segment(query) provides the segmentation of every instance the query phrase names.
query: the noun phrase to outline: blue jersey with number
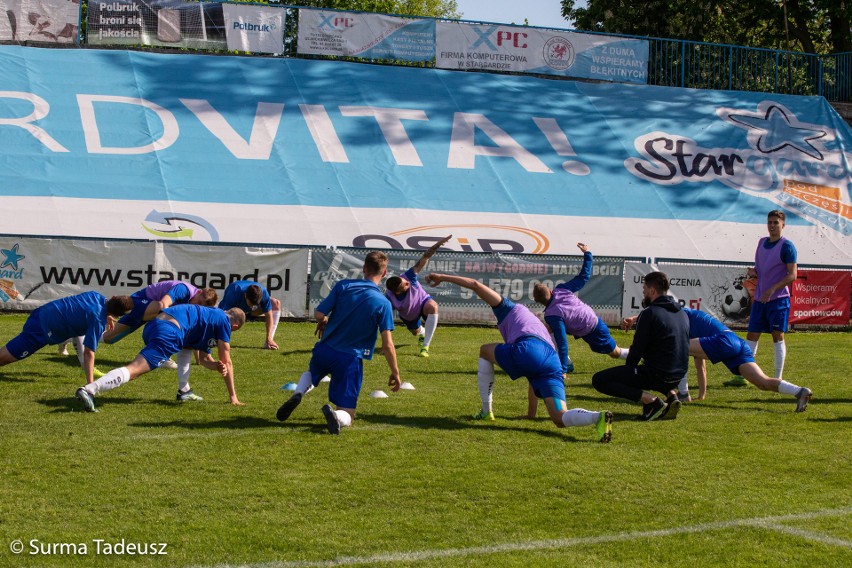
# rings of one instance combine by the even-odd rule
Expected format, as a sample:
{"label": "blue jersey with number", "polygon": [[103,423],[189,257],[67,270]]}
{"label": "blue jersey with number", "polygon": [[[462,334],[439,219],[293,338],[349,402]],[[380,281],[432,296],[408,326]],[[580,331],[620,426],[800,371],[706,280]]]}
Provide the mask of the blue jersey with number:
{"label": "blue jersey with number", "polygon": [[175,319],[179,324],[183,338],[182,349],[190,349],[199,350],[209,353],[213,347],[217,346],[218,341],[230,342],[231,328],[227,313],[217,308],[208,307],[191,304],[183,304],[167,308],[162,311]]}
{"label": "blue jersey with number", "polygon": [[370,360],[374,350],[378,333],[394,329],[392,305],[375,283],[367,280],[347,280],[338,281],[327,297],[317,306],[316,311],[328,316],[329,320],[325,328],[320,342],[335,350],[352,354],[360,358]]}
{"label": "blue jersey with number", "polygon": [[53,301],[43,306],[39,313],[42,330],[47,337],[50,344],[56,344],[73,337],[84,336],[83,345],[96,352],[99,339],[106,329],[107,318],[106,297],[96,292],[86,292],[77,295]]}

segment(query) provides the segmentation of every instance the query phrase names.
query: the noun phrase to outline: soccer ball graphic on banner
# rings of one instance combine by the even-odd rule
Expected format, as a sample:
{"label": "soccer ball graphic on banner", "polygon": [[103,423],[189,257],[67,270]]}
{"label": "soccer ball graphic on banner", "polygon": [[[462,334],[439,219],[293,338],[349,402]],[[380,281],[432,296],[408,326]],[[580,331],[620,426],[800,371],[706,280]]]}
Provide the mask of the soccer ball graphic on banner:
{"label": "soccer ball graphic on banner", "polygon": [[749,315],[751,299],[748,290],[740,284],[736,284],[724,292],[722,304],[722,310],[730,319],[741,319]]}

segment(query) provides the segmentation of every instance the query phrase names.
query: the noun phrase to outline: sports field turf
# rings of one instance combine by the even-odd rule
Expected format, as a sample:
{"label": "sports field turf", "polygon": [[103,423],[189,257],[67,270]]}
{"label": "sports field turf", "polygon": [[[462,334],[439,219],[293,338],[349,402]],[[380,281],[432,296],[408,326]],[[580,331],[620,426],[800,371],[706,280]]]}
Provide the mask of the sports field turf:
{"label": "sports field turf", "polygon": [[[365,366],[365,382],[355,424],[338,437],[327,434],[320,408],[326,401],[326,385],[319,385],[283,425],[274,413],[290,393],[279,388],[305,371],[314,339],[311,324],[285,323],[277,331],[281,352],[262,351],[263,323],[251,323],[233,336],[237,392],[246,407],[230,407],[221,377],[194,366],[191,383],[204,402],[175,403],[176,372],[159,370],[96,399],[100,413],[84,414],[73,394],[83,379],[74,356],[60,357],[52,346],[0,372],[0,566],[385,566],[839,566],[852,566],[852,363],[850,334],[788,334],[787,380],[813,388],[814,398],[805,414],[794,414],[794,398],[720,384],[731,376],[720,364],[709,369],[709,399],[686,405],[675,422],[635,423],[639,406],[602,396],[591,387],[591,373],[616,363],[571,339],[571,354],[577,369],[568,382],[569,407],[613,410],[616,419],[612,444],[596,444],[592,427],[556,430],[541,407],[536,422],[516,418],[526,410],[526,381],[513,382],[499,372],[494,389],[495,423],[478,423],[467,418],[480,408],[475,376],[478,345],[499,340],[496,328],[438,327],[429,359],[416,358],[416,340],[402,328],[394,332],[402,374],[417,390],[389,393],[385,360],[379,356]],[[118,344],[99,348],[97,366],[104,371],[132,360],[142,345],[139,331]],[[166,543],[167,556],[103,554],[122,539],[126,543]],[[0,316],[0,345],[21,331],[23,315]],[[757,362],[771,373],[773,349],[764,335]],[[619,345],[630,345],[630,333],[615,332]],[[367,395],[378,388],[391,394],[386,400]],[[16,556],[10,549],[19,538],[24,551]]]}

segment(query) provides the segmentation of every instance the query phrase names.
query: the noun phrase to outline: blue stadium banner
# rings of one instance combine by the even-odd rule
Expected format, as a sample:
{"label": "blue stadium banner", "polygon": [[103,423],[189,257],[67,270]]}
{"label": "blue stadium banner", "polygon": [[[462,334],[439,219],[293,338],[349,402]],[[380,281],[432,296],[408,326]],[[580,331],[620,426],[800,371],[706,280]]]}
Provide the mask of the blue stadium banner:
{"label": "blue stadium banner", "polygon": [[824,98],[745,92],[723,92],[608,83],[583,83],[531,77],[316,60],[146,53],[115,50],[54,50],[0,45],[0,188],[4,234],[142,239],[175,239],[229,243],[419,249],[431,237],[453,234],[452,251],[510,254],[576,254],[577,241],[588,243],[597,255],[750,262],[758,239],[766,234],[766,214],[775,208],[787,211],[785,235],[795,243],[802,264],[852,265],[852,132]]}

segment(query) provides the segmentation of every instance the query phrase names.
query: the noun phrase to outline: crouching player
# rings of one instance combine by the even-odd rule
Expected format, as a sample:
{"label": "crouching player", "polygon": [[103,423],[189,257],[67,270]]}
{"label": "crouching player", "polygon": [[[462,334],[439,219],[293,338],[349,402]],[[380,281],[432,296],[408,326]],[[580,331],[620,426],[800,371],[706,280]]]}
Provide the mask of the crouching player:
{"label": "crouching player", "polygon": [[492,389],[494,381],[494,364],[499,365],[513,380],[526,377],[536,396],[543,399],[551,419],[557,427],[595,426],[599,443],[605,443],[611,440],[612,413],[608,411],[595,412],[577,408],[567,409],[562,367],[547,328],[528,308],[503,297],[492,289],[478,281],[470,278],[436,273],[426,276],[427,283],[434,287],[445,281],[469,289],[490,306],[497,318],[498,328],[504,340],[503,344],[495,343],[481,345],[478,366],[478,386],[482,404],[481,410],[472,418],[482,420],[494,420],[492,408]]}
{"label": "crouching player", "polygon": [[706,392],[706,369],[703,360],[710,360],[713,364],[721,362],[735,375],[741,376],[761,390],[771,391],[794,396],[797,402],[796,413],[805,411],[812,396],[812,392],[809,388],[801,387],[781,379],[768,377],[756,363],[751,350],[745,340],[741,339],[717,319],[702,311],[684,308],[690,320],[690,332],[689,355],[696,358],[697,380],[699,388],[699,399],[703,399]]}
{"label": "crouching player", "polygon": [[[166,309],[144,326],[143,335],[145,346],[138,356],[126,366],[114,369],[93,383],[77,389],[76,396],[87,412],[96,412],[94,401],[95,396],[118,387],[158,367],[161,362],[179,352],[178,367],[179,381],[183,381],[185,392],[192,392],[188,384],[188,378],[193,349],[207,354],[198,361],[205,368],[219,372],[224,378],[231,404],[242,406],[235,393],[233,364],[230,357],[230,335],[245,324],[245,313],[236,307],[226,312],[215,308],[186,304]],[[219,360],[215,360],[211,354],[212,345],[217,347]],[[178,390],[178,400],[181,400],[182,390]],[[199,396],[190,400],[200,400]]]}
{"label": "crouching player", "polygon": [[[419,357],[429,357],[429,348],[438,323],[438,305],[419,283],[417,275],[426,265],[435,252],[453,236],[449,235],[436,243],[425,252],[414,266],[399,276],[394,276],[387,279],[386,284],[387,290],[386,295],[409,331],[418,338],[420,348]],[[421,327],[421,318],[425,320],[425,325]]]}

